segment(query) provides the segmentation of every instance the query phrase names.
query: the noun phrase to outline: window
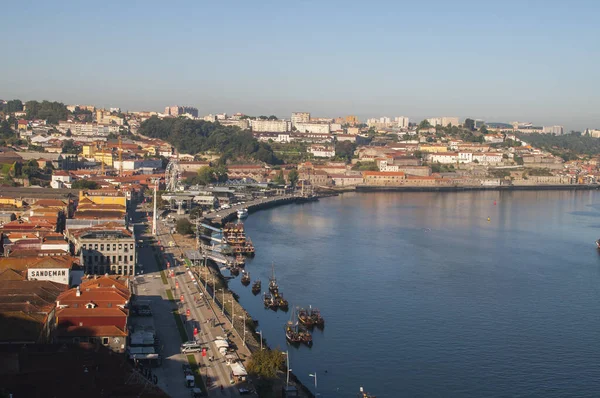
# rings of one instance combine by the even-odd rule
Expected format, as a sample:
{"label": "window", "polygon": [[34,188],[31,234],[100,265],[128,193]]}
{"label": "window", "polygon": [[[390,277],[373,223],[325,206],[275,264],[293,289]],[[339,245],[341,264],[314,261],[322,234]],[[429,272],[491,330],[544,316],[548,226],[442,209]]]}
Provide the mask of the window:
{"label": "window", "polygon": [[133,261],[133,255],[130,255],[129,257],[130,261]]}
{"label": "window", "polygon": [[104,251],[104,244],[101,244],[100,246],[100,250],[103,251]]}
{"label": "window", "polygon": [[122,261],[122,257],[120,254],[118,257],[118,261],[121,262]]}
{"label": "window", "polygon": [[95,244],[94,246],[94,250],[98,250],[98,244]]}
{"label": "window", "polygon": [[122,244],[118,244],[118,248],[121,249],[122,249]]}
{"label": "window", "polygon": [[108,345],[109,343],[109,338],[107,337],[103,337],[102,340],[102,344],[104,345]]}
{"label": "window", "polygon": [[116,251],[116,244],[113,244],[113,251]]}
{"label": "window", "polygon": [[130,244],[130,249],[133,249],[134,247],[133,243]]}

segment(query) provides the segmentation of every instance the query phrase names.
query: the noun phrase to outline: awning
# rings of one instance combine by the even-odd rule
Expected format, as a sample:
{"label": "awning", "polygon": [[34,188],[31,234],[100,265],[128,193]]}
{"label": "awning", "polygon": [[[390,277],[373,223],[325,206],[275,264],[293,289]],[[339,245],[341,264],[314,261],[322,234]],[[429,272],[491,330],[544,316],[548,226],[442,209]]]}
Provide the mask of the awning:
{"label": "awning", "polygon": [[237,377],[247,376],[247,372],[243,365],[242,364],[238,362],[235,362],[230,365],[233,375]]}

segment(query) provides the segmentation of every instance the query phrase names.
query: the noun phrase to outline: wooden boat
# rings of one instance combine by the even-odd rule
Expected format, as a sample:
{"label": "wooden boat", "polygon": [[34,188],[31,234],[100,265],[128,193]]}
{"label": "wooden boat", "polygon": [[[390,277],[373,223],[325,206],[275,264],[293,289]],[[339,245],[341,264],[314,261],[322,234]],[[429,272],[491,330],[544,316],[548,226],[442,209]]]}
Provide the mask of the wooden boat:
{"label": "wooden boat", "polygon": [[274,273],[274,264],[272,264],[272,275],[269,279],[269,291],[274,294],[277,293],[278,293],[279,289]]}
{"label": "wooden boat", "polygon": [[248,272],[242,270],[243,274],[241,278],[241,282],[244,286],[248,286],[249,285],[251,280]]}
{"label": "wooden boat", "polygon": [[278,292],[274,293],[273,292],[273,297],[275,306],[280,309],[287,312],[288,308],[288,301],[284,299],[282,294]]}
{"label": "wooden boat", "polygon": [[310,313],[310,311],[303,308],[299,308],[301,309],[298,309],[298,319],[301,324],[307,327],[311,327],[314,326],[314,321]]}
{"label": "wooden boat", "polygon": [[360,387],[360,391],[358,395],[358,398],[376,398],[376,396],[370,394],[364,391],[363,387]]}
{"label": "wooden boat", "polygon": [[235,264],[239,267],[244,267],[245,265],[245,259],[243,255],[242,254],[238,254],[235,259]]}
{"label": "wooden boat", "polygon": [[231,265],[229,269],[230,269],[231,274],[236,276],[239,275],[240,271],[239,267],[238,267],[234,264],[232,265]]}
{"label": "wooden boat", "polygon": [[319,309],[315,308],[311,308],[310,310],[310,314],[309,314],[313,321],[313,324],[317,326],[318,327],[324,327],[324,319],[321,315]]}
{"label": "wooden boat", "polygon": [[313,342],[312,339],[312,335],[309,331],[305,329],[299,328],[297,333],[302,343],[307,344],[305,345],[311,346]]}
{"label": "wooden boat", "polygon": [[271,294],[265,292],[263,295],[263,300],[266,308],[275,309],[276,311],[277,307]]}
{"label": "wooden boat", "polygon": [[295,331],[294,325],[289,322],[288,322],[286,326],[285,331],[287,341],[293,344],[298,344],[302,342],[302,339],[296,330]]}
{"label": "wooden boat", "polygon": [[252,293],[255,295],[259,294],[261,291],[261,282],[260,280],[256,280],[253,284],[252,289]]}

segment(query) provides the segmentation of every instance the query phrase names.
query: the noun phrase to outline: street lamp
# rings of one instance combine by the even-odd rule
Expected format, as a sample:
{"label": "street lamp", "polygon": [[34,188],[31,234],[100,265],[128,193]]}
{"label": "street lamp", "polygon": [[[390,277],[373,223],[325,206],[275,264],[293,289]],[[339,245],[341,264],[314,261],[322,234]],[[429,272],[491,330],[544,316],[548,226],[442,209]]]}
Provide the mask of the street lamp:
{"label": "street lamp", "polygon": [[260,330],[261,331],[256,331],[254,332],[260,335],[260,348],[262,352],[263,348],[263,340],[262,331]]}
{"label": "street lamp", "polygon": [[286,382],[286,387],[289,387],[289,375],[292,370],[289,366],[289,351],[286,350],[286,352],[281,353],[286,356],[287,369]]}
{"label": "street lamp", "polygon": [[316,372],[313,374],[309,374],[309,376],[314,378],[314,382],[315,390],[316,392],[317,386],[317,374]]}
{"label": "street lamp", "polygon": [[244,311],[243,317],[242,316],[238,316],[238,318],[242,318],[243,318],[244,325],[243,330],[243,343],[245,347],[246,345],[245,341],[246,331],[246,314]]}
{"label": "street lamp", "polygon": [[235,316],[234,313],[234,301],[233,299],[226,302],[231,303],[232,310],[231,313],[231,325],[234,330],[235,330],[234,321]]}

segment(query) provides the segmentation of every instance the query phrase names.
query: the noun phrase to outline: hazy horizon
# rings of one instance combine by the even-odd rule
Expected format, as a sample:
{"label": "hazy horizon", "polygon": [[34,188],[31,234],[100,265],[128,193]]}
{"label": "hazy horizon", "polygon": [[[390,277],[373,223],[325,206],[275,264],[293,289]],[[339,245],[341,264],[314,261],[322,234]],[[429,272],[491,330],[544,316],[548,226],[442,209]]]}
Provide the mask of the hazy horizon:
{"label": "hazy horizon", "polygon": [[334,117],[354,114],[360,118],[406,116],[417,122],[427,117],[448,116],[479,118],[489,122],[529,121],[537,125],[563,125],[566,131],[600,127],[600,79],[597,71],[600,30],[596,21],[600,5],[591,1],[560,2],[556,1],[504,2],[500,5],[465,0],[452,2],[431,0],[412,5],[393,2],[302,1],[292,4],[271,1],[215,3],[186,2],[171,6],[156,2],[132,3],[104,2],[102,7],[70,1],[58,5],[39,1],[10,3],[3,7],[4,24],[0,28],[5,37],[4,52],[9,55],[0,66],[0,99],[55,100],[70,104],[87,104],[131,110],[163,110],[166,105],[189,105],[197,107],[201,115],[220,112],[289,117],[292,111],[306,111],[317,117]]}

